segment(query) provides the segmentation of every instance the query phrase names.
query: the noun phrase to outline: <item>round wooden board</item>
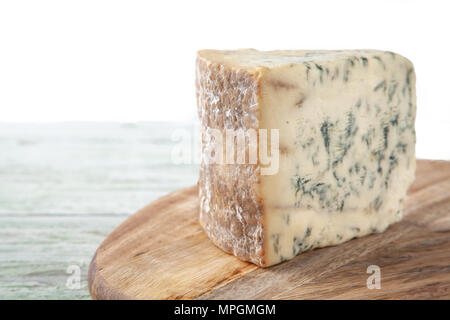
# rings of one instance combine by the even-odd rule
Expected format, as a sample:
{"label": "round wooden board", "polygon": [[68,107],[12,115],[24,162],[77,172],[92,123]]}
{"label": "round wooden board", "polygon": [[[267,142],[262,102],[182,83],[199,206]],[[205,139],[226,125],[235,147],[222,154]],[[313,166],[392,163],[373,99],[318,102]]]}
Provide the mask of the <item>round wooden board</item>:
{"label": "round wooden board", "polygon": [[[450,161],[418,161],[416,180],[409,191],[405,216],[402,221],[393,225],[385,232],[350,241],[338,246],[319,249],[304,253],[279,265],[263,269],[249,263],[241,261],[215,247],[202,230],[197,219],[198,209],[197,190],[195,186],[174,192],[152,203],[127,219],[107,237],[98,249],[90,265],[88,279],[91,296],[95,299],[405,299],[450,298]],[[369,290],[365,284],[369,276],[366,272],[369,265],[378,265],[381,270],[381,289]]]}

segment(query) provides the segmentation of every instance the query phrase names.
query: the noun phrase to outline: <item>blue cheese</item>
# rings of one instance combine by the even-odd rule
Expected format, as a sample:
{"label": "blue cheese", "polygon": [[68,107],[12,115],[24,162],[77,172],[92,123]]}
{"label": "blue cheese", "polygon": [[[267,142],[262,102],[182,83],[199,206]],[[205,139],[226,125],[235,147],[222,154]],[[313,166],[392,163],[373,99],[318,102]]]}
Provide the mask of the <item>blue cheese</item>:
{"label": "blue cheese", "polygon": [[279,169],[275,175],[261,175],[261,164],[201,164],[199,185],[200,205],[200,221],[206,232],[216,245],[242,259],[251,261],[261,266],[270,266],[291,258],[304,251],[315,248],[339,244],[353,238],[384,231],[389,225],[401,219],[407,190],[414,179],[415,167],[415,133],[414,126],[416,110],[415,87],[415,75],[412,63],[398,54],[372,50],[320,51],[278,51],[262,52],[254,50],[220,51],[207,50],[199,52],[197,63],[197,97],[202,130],[217,129],[279,129]]}

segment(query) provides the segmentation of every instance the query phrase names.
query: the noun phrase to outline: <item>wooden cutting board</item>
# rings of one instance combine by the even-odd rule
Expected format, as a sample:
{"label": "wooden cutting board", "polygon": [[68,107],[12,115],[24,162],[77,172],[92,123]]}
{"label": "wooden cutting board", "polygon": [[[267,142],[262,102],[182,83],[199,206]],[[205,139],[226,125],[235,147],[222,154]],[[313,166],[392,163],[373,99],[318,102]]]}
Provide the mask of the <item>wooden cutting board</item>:
{"label": "wooden cutting board", "polygon": [[[450,161],[418,161],[416,180],[409,190],[404,220],[388,228],[386,232],[352,240],[338,246],[319,249],[304,253],[279,265],[264,269],[239,260],[215,247],[202,230],[197,219],[198,209],[197,190],[195,186],[174,192],[150,204],[126,220],[106,238],[97,251],[90,265],[88,279],[91,296],[96,299],[431,299],[435,298],[450,299]],[[369,276],[366,269],[371,265],[379,265],[381,273],[381,289],[368,289],[366,283]]]}

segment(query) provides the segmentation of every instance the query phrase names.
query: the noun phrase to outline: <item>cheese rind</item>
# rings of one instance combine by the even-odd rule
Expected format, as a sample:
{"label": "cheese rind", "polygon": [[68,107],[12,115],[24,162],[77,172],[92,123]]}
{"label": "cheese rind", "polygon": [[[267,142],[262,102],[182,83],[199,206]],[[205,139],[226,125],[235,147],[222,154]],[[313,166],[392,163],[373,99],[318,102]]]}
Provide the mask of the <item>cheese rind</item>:
{"label": "cheese rind", "polygon": [[[198,52],[197,65],[197,100],[203,133],[213,129],[279,129],[280,158],[278,172],[273,175],[261,175],[261,164],[211,164],[201,161],[199,187],[200,203],[200,221],[209,237],[222,249],[261,266],[269,266],[291,258],[303,251],[339,243],[375,232],[382,232],[391,224],[401,219],[407,189],[414,179],[415,167],[415,74],[411,62],[402,56],[389,52],[369,50],[335,51],[280,51],[262,52],[254,50],[221,51],[207,50]],[[208,146],[204,139],[203,150]]]}
{"label": "cheese rind", "polygon": [[200,53],[197,60],[196,88],[199,116],[201,120],[202,142],[202,161],[200,165],[199,190],[200,206],[200,222],[210,239],[218,246],[244,260],[248,260],[259,265],[264,265],[264,251],[262,209],[261,198],[259,194],[259,173],[260,169],[258,164],[231,165],[223,165],[215,163],[209,163],[203,158],[208,148],[207,136],[211,129],[220,129],[223,133],[227,129],[239,130],[258,129],[259,121],[259,111],[258,107],[260,87],[258,73],[250,73],[243,70],[230,68],[203,58]]}

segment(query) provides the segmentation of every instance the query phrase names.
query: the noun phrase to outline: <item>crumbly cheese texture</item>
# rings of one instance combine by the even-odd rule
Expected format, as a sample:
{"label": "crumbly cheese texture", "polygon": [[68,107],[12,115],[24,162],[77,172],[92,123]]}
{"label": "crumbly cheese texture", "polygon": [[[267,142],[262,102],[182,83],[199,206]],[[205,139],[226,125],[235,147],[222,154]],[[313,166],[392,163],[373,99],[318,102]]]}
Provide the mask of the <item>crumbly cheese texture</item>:
{"label": "crumbly cheese texture", "polygon": [[[279,171],[273,175],[261,175],[261,160],[256,164],[212,164],[202,160],[199,180],[200,222],[208,235],[216,245],[240,258],[264,267],[276,264],[291,258],[304,251],[337,244],[372,233],[384,231],[389,225],[401,219],[407,190],[414,179],[415,169],[415,123],[416,108],[414,67],[409,60],[391,52],[367,50],[319,51],[269,51],[243,50],[229,51],[203,50],[198,53],[196,76],[197,102],[202,131],[207,132],[212,129],[279,129]],[[203,140],[203,153],[211,142]]]}

